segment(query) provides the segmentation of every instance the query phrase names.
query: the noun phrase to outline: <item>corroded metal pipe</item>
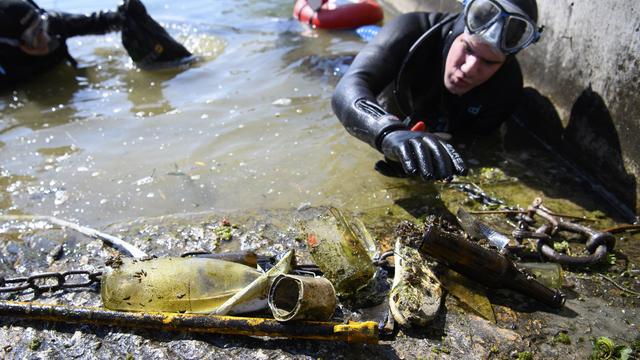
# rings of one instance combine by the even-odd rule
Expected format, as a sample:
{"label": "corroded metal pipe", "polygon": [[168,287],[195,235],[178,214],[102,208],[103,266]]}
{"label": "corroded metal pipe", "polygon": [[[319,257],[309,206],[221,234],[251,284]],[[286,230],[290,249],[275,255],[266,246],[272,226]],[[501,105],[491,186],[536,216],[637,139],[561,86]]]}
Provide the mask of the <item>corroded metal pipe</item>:
{"label": "corroded metal pipe", "polygon": [[23,318],[36,320],[99,325],[116,326],[131,328],[148,328],[160,330],[239,335],[338,341],[344,341],[350,343],[357,343],[378,344],[378,330],[376,322],[351,322],[347,323],[303,321],[287,323],[281,323],[273,319],[209,315],[166,313],[145,313],[113,311],[97,308],[42,304],[27,302],[0,301],[0,316]]}

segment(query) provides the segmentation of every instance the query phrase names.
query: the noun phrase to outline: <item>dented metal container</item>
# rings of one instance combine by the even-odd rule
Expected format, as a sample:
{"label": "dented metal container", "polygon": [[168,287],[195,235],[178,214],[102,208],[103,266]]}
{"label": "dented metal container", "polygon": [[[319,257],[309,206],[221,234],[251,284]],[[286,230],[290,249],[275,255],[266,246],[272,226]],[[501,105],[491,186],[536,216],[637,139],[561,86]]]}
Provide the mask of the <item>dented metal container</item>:
{"label": "dented metal container", "polygon": [[309,320],[326,321],[330,319],[335,311],[337,301],[334,288],[330,281],[325,278],[293,275],[280,275],[274,281],[269,292],[268,303],[273,315],[276,320],[284,322],[295,320]]}

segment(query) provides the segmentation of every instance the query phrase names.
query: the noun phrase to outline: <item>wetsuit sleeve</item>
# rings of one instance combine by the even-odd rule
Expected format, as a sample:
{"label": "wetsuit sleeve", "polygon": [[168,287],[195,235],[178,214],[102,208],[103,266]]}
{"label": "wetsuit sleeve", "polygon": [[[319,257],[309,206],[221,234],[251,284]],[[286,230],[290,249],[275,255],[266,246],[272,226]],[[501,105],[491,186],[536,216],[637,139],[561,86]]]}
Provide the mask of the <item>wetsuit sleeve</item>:
{"label": "wetsuit sleeve", "polygon": [[121,13],[115,12],[98,12],[87,15],[82,15],[54,12],[46,12],[49,16],[49,34],[60,39],[60,46],[50,53],[44,56],[29,56],[18,48],[0,43],[0,89],[4,89],[17,83],[33,78],[66,60],[72,60],[68,54],[68,50],[64,41],[68,37],[93,34],[102,34],[120,29],[123,22]]}
{"label": "wetsuit sleeve", "polygon": [[120,30],[123,23],[123,15],[117,12],[109,11],[104,12],[100,11],[87,15],[73,14],[58,12],[49,12],[50,20],[49,31],[51,35],[56,35],[64,39],[75,36],[86,35],[97,35]]}
{"label": "wetsuit sleeve", "polygon": [[397,17],[382,28],[379,34],[361,50],[347,72],[338,84],[332,98],[332,107],[334,112],[349,133],[359,139],[368,143],[375,148],[380,150],[381,141],[385,134],[405,127],[395,116],[391,115],[376,102],[376,96],[395,80],[404,59],[411,46],[431,24],[426,13],[409,13]]}

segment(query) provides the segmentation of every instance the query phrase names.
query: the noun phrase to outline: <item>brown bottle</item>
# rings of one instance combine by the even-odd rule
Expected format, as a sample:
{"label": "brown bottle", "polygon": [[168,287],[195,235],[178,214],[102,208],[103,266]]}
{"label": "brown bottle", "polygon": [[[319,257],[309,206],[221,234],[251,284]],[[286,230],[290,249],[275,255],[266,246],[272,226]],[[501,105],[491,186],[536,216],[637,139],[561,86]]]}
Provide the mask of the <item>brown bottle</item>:
{"label": "brown bottle", "polygon": [[419,249],[419,251],[432,257],[443,263],[452,269],[486,286],[493,288],[504,288],[516,291],[556,308],[563,307],[566,298],[560,291],[551,289],[543,285],[532,277],[526,275],[518,270],[512,261],[497,252],[492,251],[465,239],[462,235],[445,231],[437,225],[427,225]]}

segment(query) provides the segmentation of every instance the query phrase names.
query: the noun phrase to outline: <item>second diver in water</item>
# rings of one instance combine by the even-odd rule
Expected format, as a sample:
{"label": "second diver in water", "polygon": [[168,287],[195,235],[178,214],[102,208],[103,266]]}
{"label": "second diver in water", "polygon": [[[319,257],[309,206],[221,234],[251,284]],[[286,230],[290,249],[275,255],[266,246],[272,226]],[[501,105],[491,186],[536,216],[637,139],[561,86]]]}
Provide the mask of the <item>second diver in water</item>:
{"label": "second diver in water", "polygon": [[2,0],[0,4],[0,89],[33,79],[57,65],[66,61],[75,66],[76,62],[69,53],[66,43],[67,39],[74,36],[103,34],[114,31],[122,31],[123,44],[130,56],[139,66],[148,67],[181,62],[187,62],[193,59],[191,53],[175,40],[154,20],[149,16],[143,4],[138,0],[125,0],[116,11],[97,12],[87,15],[73,14],[44,10],[31,0]]}

